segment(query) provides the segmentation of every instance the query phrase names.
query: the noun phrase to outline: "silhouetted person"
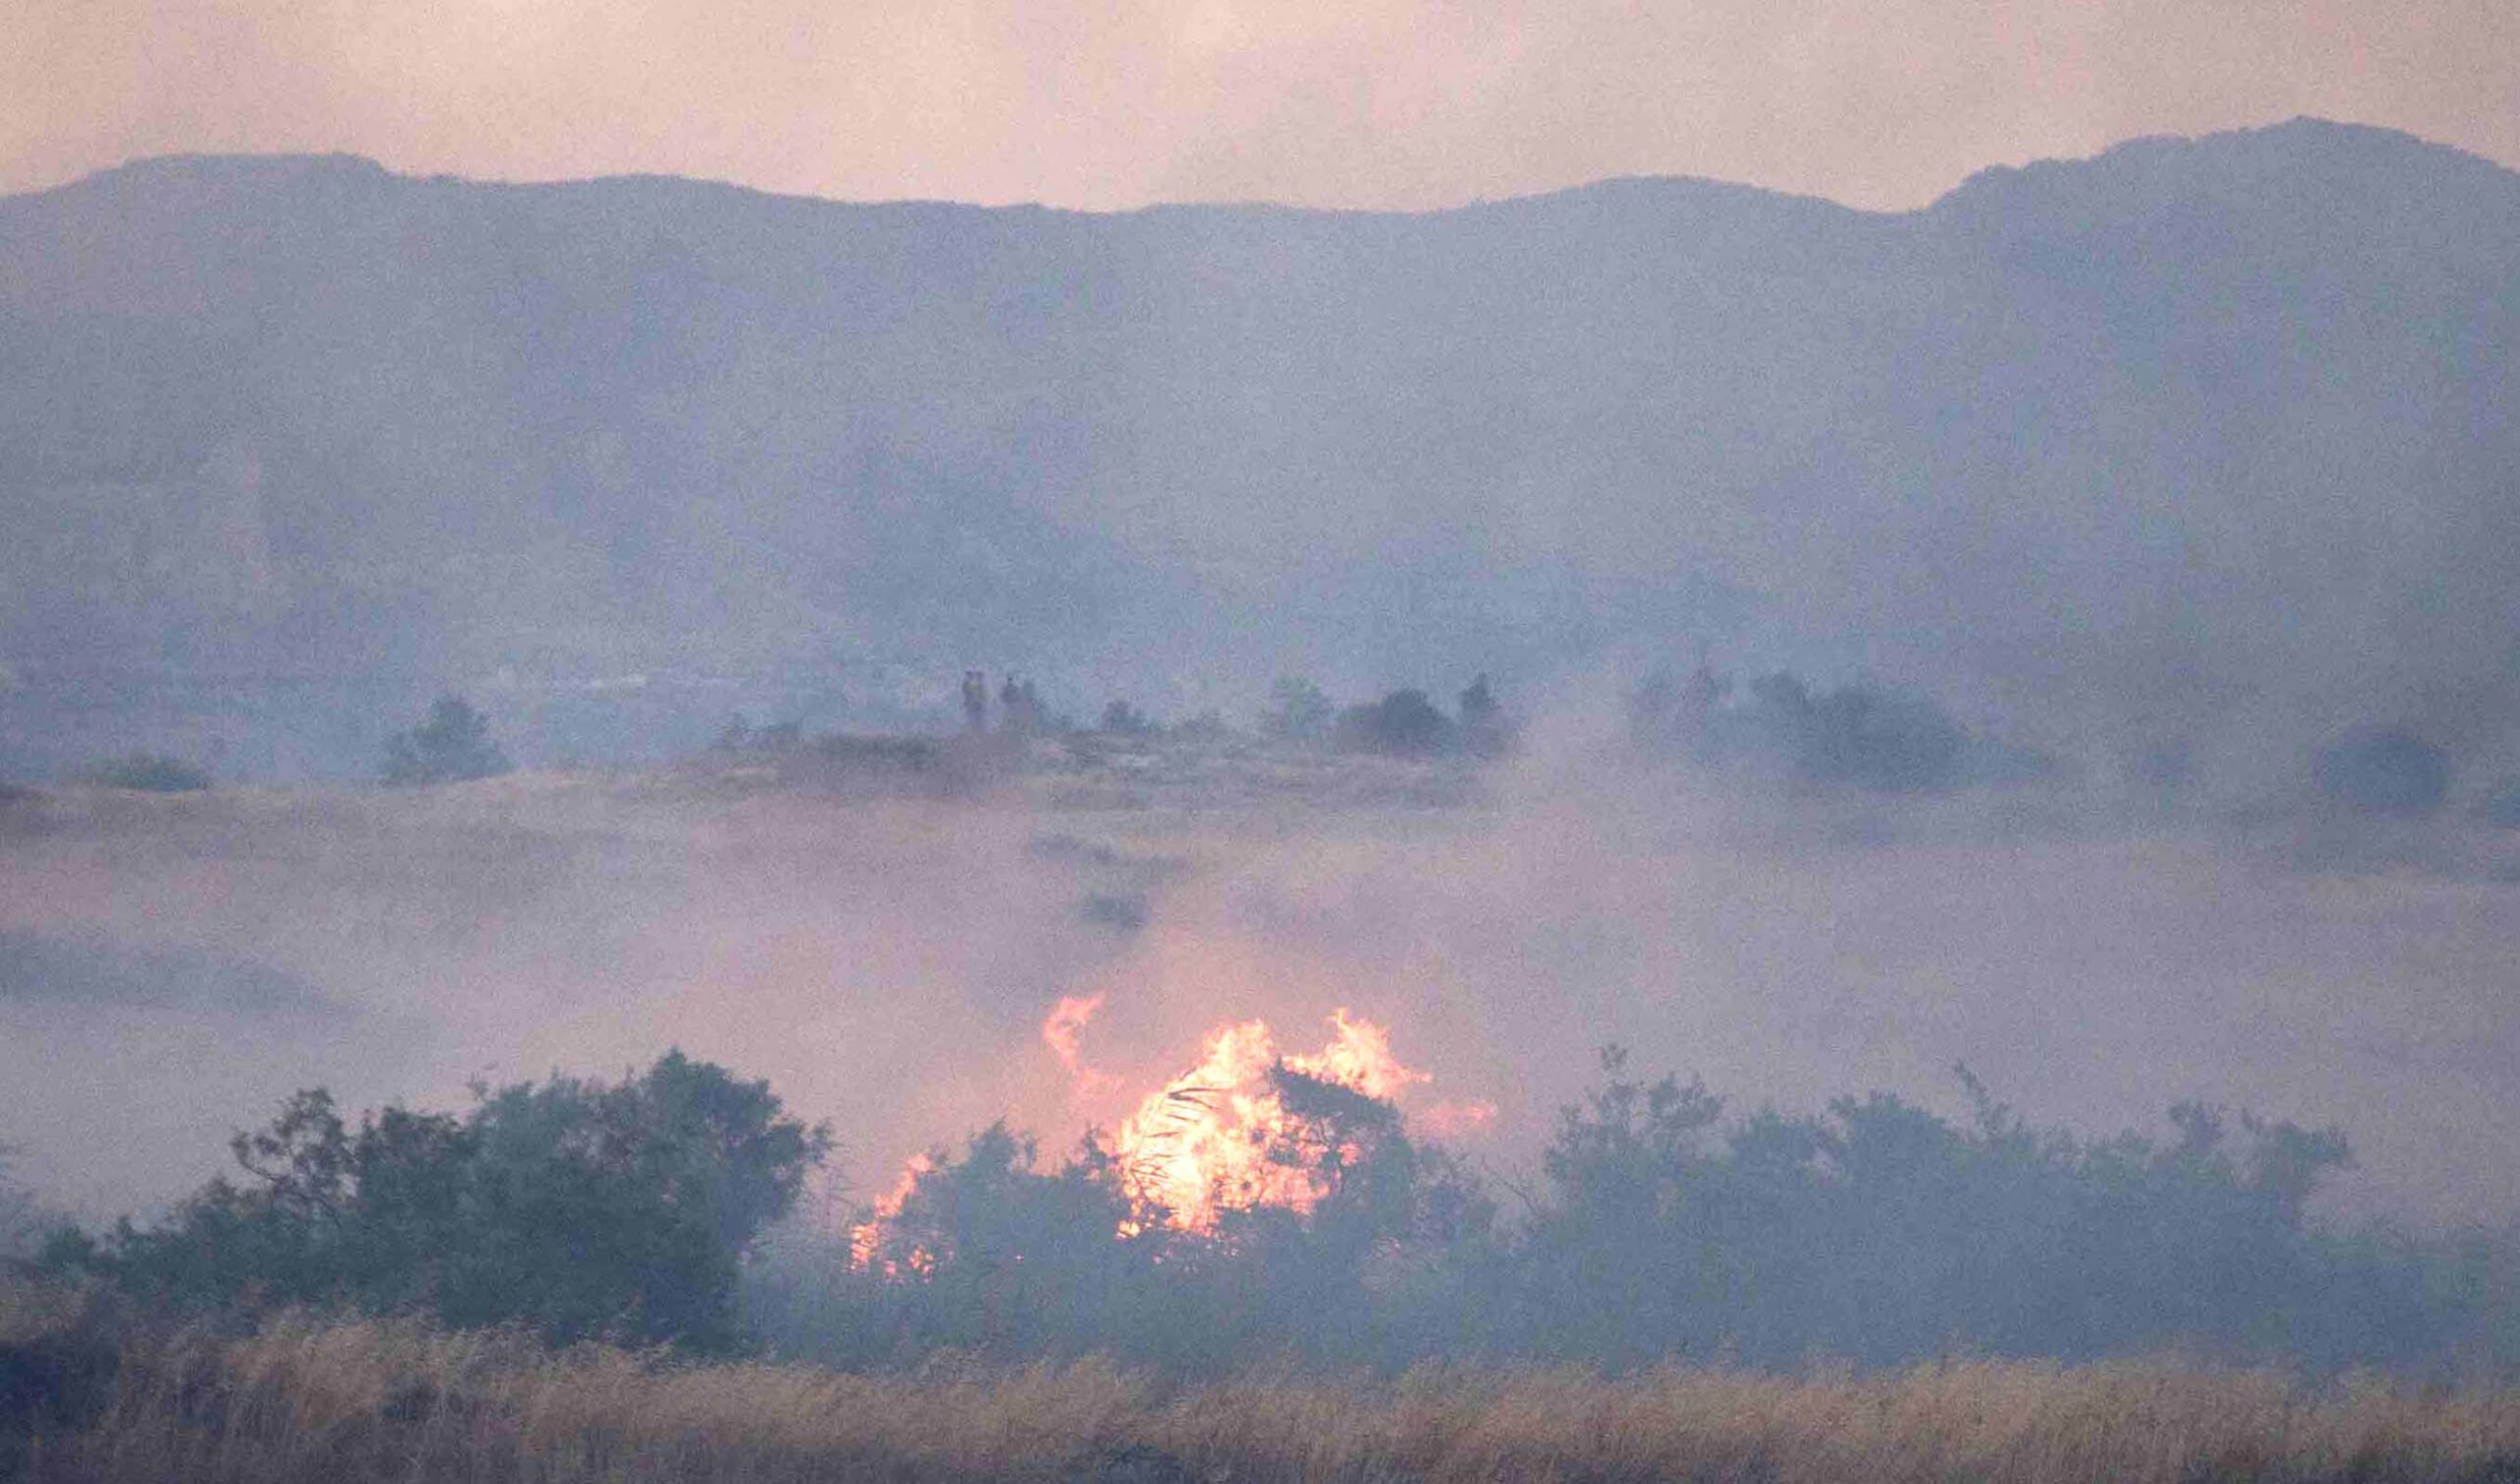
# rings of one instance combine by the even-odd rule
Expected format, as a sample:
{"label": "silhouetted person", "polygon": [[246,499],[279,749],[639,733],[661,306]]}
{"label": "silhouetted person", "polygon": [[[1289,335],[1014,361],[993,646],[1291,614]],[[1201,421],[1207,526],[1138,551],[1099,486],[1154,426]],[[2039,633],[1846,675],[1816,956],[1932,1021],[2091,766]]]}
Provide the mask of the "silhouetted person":
{"label": "silhouetted person", "polygon": [[1037,691],[1030,681],[1020,681],[1010,673],[1005,680],[1000,693],[1004,730],[1019,735],[1030,735],[1039,728],[1041,712]]}
{"label": "silhouetted person", "polygon": [[983,673],[978,670],[967,670],[962,683],[962,698],[967,720],[967,731],[983,733],[987,728],[987,711],[988,694]]}

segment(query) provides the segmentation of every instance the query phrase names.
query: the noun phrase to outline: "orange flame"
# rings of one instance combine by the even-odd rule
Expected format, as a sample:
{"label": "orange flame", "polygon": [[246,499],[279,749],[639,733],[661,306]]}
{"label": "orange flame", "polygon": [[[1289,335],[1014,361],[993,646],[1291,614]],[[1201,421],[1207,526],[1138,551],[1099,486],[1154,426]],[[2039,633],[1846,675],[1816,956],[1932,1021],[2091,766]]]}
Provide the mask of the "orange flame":
{"label": "orange flame", "polygon": [[[1432,1078],[1398,1061],[1385,1028],[1340,1010],[1330,1017],[1331,1039],[1318,1053],[1281,1056],[1269,1024],[1257,1020],[1224,1025],[1209,1034],[1201,1061],[1144,1098],[1113,1134],[1109,1147],[1133,1214],[1119,1224],[1117,1237],[1136,1237],[1157,1224],[1191,1233],[1215,1233],[1225,1213],[1268,1206],[1307,1213],[1332,1193],[1318,1161],[1286,1158],[1315,1137],[1303,1119],[1286,1107],[1277,1072],[1282,1068],[1384,1102],[1394,1101]],[[850,1268],[891,1278],[931,1272],[936,1255],[919,1248],[899,1261],[882,1258],[886,1237],[935,1159],[923,1154],[908,1161],[893,1187],[850,1231]],[[1078,1096],[1111,1090],[1118,1080],[1086,1064],[1080,1034],[1104,1001],[1099,995],[1063,997],[1041,1025],[1041,1039],[1076,1080]],[[1446,1102],[1425,1110],[1412,1122],[1438,1137],[1480,1131],[1495,1116],[1493,1104]],[[1361,1151],[1344,1146],[1333,1151],[1352,1162]]]}
{"label": "orange flame", "polygon": [[[908,1159],[893,1188],[876,1202],[868,1219],[850,1228],[850,1266],[853,1271],[879,1270],[887,1279],[900,1276],[902,1264],[887,1260],[877,1265],[886,1229],[899,1217],[901,1210],[915,1189],[919,1178],[935,1167],[932,1157],[922,1154]],[[914,1251],[908,1265],[914,1271],[924,1274],[933,1265],[933,1256]]]}
{"label": "orange flame", "polygon": [[1275,1157],[1298,1130],[1270,1073],[1282,1066],[1378,1099],[1389,1099],[1429,1077],[1401,1065],[1390,1050],[1388,1032],[1342,1010],[1333,1014],[1333,1041],[1316,1055],[1279,1057],[1269,1025],[1259,1020],[1226,1026],[1211,1034],[1204,1060],[1145,1099],[1114,1134],[1112,1146],[1138,1217],[1123,1227],[1123,1235],[1133,1234],[1154,1218],[1185,1231],[1213,1231],[1225,1211],[1270,1206],[1309,1212],[1327,1194],[1315,1170]]}

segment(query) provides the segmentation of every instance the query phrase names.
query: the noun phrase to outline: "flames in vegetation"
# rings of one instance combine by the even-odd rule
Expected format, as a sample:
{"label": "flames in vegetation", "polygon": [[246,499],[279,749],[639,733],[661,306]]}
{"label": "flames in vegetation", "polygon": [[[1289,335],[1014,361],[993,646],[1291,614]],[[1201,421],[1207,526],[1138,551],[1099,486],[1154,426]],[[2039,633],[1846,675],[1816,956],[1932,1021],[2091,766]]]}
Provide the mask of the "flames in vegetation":
{"label": "flames in vegetation", "polygon": [[1340,1010],[1332,1018],[1333,1038],[1318,1054],[1281,1056],[1268,1024],[1257,1020],[1225,1026],[1210,1034],[1202,1062],[1144,1099],[1114,1134],[1111,1146],[1134,1211],[1125,1234],[1158,1220],[1188,1231],[1213,1231],[1224,1211],[1273,1206],[1305,1213],[1329,1194],[1324,1171],[1354,1164],[1361,1149],[1325,1144],[1325,1133],[1289,1107],[1290,1074],[1385,1103],[1430,1078],[1398,1062],[1384,1029]]}
{"label": "flames in vegetation", "polygon": [[[1116,1181],[1127,1212],[1113,1234],[1124,1240],[1160,1229],[1214,1236],[1228,1213],[1272,1207],[1304,1215],[1335,1194],[1341,1176],[1371,1154],[1365,1144],[1379,1128],[1400,1129],[1398,1100],[1432,1078],[1399,1061],[1386,1028],[1340,1009],[1329,1018],[1329,1041],[1313,1053],[1286,1053],[1269,1024],[1257,1019],[1225,1024],[1209,1033],[1198,1062],[1144,1096],[1110,1134],[1088,1136],[1100,1165]],[[914,1157],[850,1236],[851,1266],[891,1278],[926,1272],[916,1250],[904,1260],[883,1259],[887,1236],[924,1178],[941,1167],[935,1155]],[[1042,1024],[1041,1039],[1070,1075],[1081,1099],[1116,1091],[1120,1080],[1086,1064],[1079,1041],[1102,1000],[1099,996],[1063,998]],[[1442,1103],[1418,1113],[1418,1125],[1440,1136],[1476,1131],[1494,1116],[1488,1103]]]}
{"label": "flames in vegetation", "polygon": [[850,1267],[859,1270],[880,1270],[885,1277],[899,1277],[906,1265],[911,1271],[923,1274],[932,1268],[932,1256],[914,1250],[906,1262],[879,1261],[886,1227],[899,1216],[904,1206],[914,1193],[921,1178],[935,1168],[935,1159],[922,1153],[907,1160],[893,1187],[876,1203],[869,1219],[850,1228]]}

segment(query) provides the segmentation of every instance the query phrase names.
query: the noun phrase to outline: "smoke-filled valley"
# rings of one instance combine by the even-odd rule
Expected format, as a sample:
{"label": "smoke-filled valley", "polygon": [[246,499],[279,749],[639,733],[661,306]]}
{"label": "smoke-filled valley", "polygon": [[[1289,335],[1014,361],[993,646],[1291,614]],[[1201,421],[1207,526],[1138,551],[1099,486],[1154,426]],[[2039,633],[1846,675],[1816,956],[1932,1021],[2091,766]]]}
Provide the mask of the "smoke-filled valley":
{"label": "smoke-filled valley", "polygon": [[1767,1106],[1805,1119],[1839,1096],[1884,1090],[1970,1129],[1972,1079],[2033,1126],[2179,1142],[2167,1113],[2186,1101],[2343,1131],[2354,1163],[2319,1175],[2311,1223],[2344,1234],[2376,1219],[2426,1239],[2506,1227],[2520,1208],[2502,1131],[2520,1026],[2505,981],[2520,945],[2505,884],[2450,864],[2459,849],[2510,853],[2502,832],[2457,819],[2362,826],[2434,840],[2428,867],[2305,865],[2301,840],[2336,822],[2111,821],[2049,782],[1922,797],[1746,779],[1564,723],[1498,760],[1389,757],[1244,734],[1039,739],[1021,764],[981,740],[943,744],[926,771],[805,742],[718,749],[664,770],[528,774],[417,789],[58,790],[9,805],[0,1087],[23,1181],[91,1215],[154,1209],[225,1164],[226,1133],[265,1120],[292,1087],[328,1085],[346,1106],[464,1107],[469,1083],[636,1070],[666,1046],[769,1080],[792,1111],[830,1122],[838,1148],[797,1239],[819,1231],[828,1263],[911,1154],[961,1155],[964,1140],[998,1119],[1038,1139],[1046,1172],[1091,1129],[1123,1133],[1143,1098],[1183,1078],[1220,1027],[1263,1020],[1285,1055],[1314,1050],[1341,1012],[1387,1033],[1392,1076],[1369,1085],[1509,1214],[1616,1044],[1635,1075],[1700,1077],[1736,1119]]}
{"label": "smoke-filled valley", "polygon": [[[1654,1366],[2149,1356],[2505,1382],[2520,1359],[2520,620],[2507,576],[2520,565],[2520,176],[2399,135],[2308,122],[1984,175],[1927,210],[1893,216],[1699,181],[1633,181],[1425,216],[1191,207],[1111,216],[811,202],[654,178],[531,187],[403,178],[346,158],[163,158],[0,205],[0,1382],[96,1339],[132,1377],[230,1364],[154,1323],[214,1312],[234,1354],[307,1325],[373,1361],[572,1380],[602,1356],[443,1347],[604,1340],[876,1371],[1055,1359],[1214,1381],[1260,1363],[1397,1375],[1422,1362],[1587,1366],[1650,1393]],[[0,1386],[0,1477],[27,1437]],[[131,1389],[78,1416],[157,1417]]]}
{"label": "smoke-filled valley", "polygon": [[[1957,1062],[2041,1119],[2102,1129],[2147,1124],[2193,1097],[2348,1127],[2362,1155],[2358,1205],[2456,1223],[2520,1215],[2520,1186],[2499,1145],[2520,1022],[2503,981],[2520,934],[2504,882],[2444,870],[2304,868],[2296,825],[2254,835],[2204,825],[2107,828],[1976,801],[1728,795],[1695,771],[1641,766],[1607,749],[1467,769],[1349,760],[1391,795],[1182,807],[1180,795],[1078,797],[1075,773],[1000,782],[970,796],[834,791],[712,770],[534,774],[418,793],[232,789],[166,796],[79,789],[10,804],[0,959],[12,1137],[39,1180],[92,1210],[146,1205],[212,1171],[226,1137],[293,1086],[327,1082],[353,1103],[461,1101],[467,1081],[627,1066],[671,1043],[754,1072],[844,1132],[845,1167],[861,1193],[902,1156],[1006,1114],[1055,1140],[1113,1118],[1222,1021],[1262,1016],[1300,1040],[1342,1006],[1394,1029],[1406,1062],[1436,1074],[1428,1098],[1496,1109],[1474,1143],[1498,1159],[1529,1155],[1610,1042],[1741,1100],[1800,1106],[1876,1085],[1958,1110]],[[1063,997],[1102,997],[1076,1045],[1108,1083],[1065,1071],[1041,1031]],[[2424,833],[2474,835],[2507,871],[2520,844],[2448,821]]]}

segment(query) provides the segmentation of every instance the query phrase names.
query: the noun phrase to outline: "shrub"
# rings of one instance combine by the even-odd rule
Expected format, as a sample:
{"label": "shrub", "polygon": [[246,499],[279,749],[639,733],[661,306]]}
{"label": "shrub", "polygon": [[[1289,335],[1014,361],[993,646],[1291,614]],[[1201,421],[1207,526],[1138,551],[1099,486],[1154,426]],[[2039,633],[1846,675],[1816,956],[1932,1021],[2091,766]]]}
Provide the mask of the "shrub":
{"label": "shrub", "polygon": [[1611,1052],[1606,1086],[1567,1111],[1545,1166],[1552,1192],[1529,1231],[1529,1329],[1547,1348],[1624,1364],[1730,1349],[1757,1362],[1784,1363],[1816,1347],[1870,1363],[1915,1359],[1954,1341],[2001,1354],[2088,1357],[2192,1342],[2236,1350],[2310,1337],[2282,1331],[2289,1308],[2323,1292],[2319,1253],[2303,1226],[2303,1206],[2318,1180],[2349,1157],[2341,1135],[2185,1105],[2171,1112],[2178,1140],[2163,1145],[2132,1134],[2094,1144],[2025,1127],[1962,1069],[1976,1111],[1974,1126],[1958,1127],[1887,1093],[1833,1101],[1821,1117],[1755,1116],[1725,1126],[1720,1102],[1696,1084],[1632,1080]]}
{"label": "shrub", "polygon": [[14,1152],[9,1146],[0,1144],[0,1273],[5,1273],[12,1265],[31,1256],[35,1249],[47,1224],[46,1214],[33,1197],[14,1180],[10,1171]]}
{"label": "shrub", "polygon": [[1380,702],[1355,706],[1341,712],[1333,732],[1333,742],[1343,750],[1401,756],[1424,756],[1449,750],[1457,743],[1457,729],[1420,689],[1401,689],[1387,694]]}
{"label": "shrub", "polygon": [[1118,1158],[1093,1138],[1064,1165],[1043,1168],[1030,1140],[994,1125],[957,1156],[936,1153],[855,1262],[782,1263],[761,1270],[752,1313],[781,1348],[850,1363],[916,1363],[939,1352],[974,1350],[1006,1359],[1101,1352],[1174,1374],[1217,1374],[1267,1356],[1396,1370],[1420,1362],[1551,1360],[1623,1373],[1683,1358],[1791,1368],[1820,1354],[1877,1366],[1961,1351],[2073,1359],[2163,1350],[2293,1363],[2330,1374],[2358,1364],[2440,1365],[2460,1356],[2520,1353],[2508,1244],[2467,1252],[2370,1233],[2339,1238],[2312,1229],[2304,1213],[2316,1187],[2349,1156],[2341,1135],[2182,1104],[2162,1141],[2132,1133],[2093,1142],[2027,1126],[1962,1070],[1974,1114],[1956,1123],[1890,1094],[1839,1098],[1815,1116],[1732,1115],[1699,1083],[1638,1078],[1611,1052],[1603,1082],[1562,1120],[1513,1224],[1453,1159],[1409,1138],[1392,1105],[1280,1067],[1274,1084],[1290,1120],[1261,1151],[1271,1164],[1310,1172],[1310,1208],[1225,1198],[1211,1226],[1184,1232],[1143,1206]]}
{"label": "shrub", "polygon": [[1045,1169],[1034,1142],[998,1123],[973,1138],[958,1157],[938,1150],[912,1180],[894,1211],[872,1224],[837,1283],[795,1264],[767,1273],[752,1293],[755,1320],[774,1343],[846,1363],[915,1360],[944,1349],[1006,1357],[1106,1353],[1181,1375],[1227,1373],[1265,1353],[1402,1363],[1424,1349],[1409,1330],[1408,1313],[1436,1310],[1415,1297],[1477,1247],[1492,1211],[1455,1162],[1407,1139],[1393,1105],[1282,1066],[1271,1075],[1290,1120],[1260,1152],[1271,1165],[1303,1169],[1320,1199],[1308,1212],[1227,1200],[1212,1230],[1177,1230],[1113,1151],[1093,1135],[1064,1163]]}
{"label": "shrub", "polygon": [[2452,771],[2448,755],[2410,730],[2393,726],[2359,730],[2320,750],[2312,771],[2317,787],[2328,799],[2363,813],[2410,817],[2429,815],[2439,809],[2449,793]]}
{"label": "shrub", "polygon": [[266,1130],[236,1136],[230,1146],[246,1180],[218,1179],[192,1197],[166,1224],[144,1231],[126,1219],[103,1245],[60,1251],[54,1266],[90,1268],[151,1301],[191,1308],[269,1303],[341,1304],[372,1312],[417,1311],[456,1327],[519,1322],[555,1340],[597,1336],[721,1349],[734,1341],[737,1264],[765,1227],[786,1211],[830,1145],[828,1132],[787,1118],[769,1087],[671,1052],[642,1076],[612,1084],[567,1078],[486,1090],[463,1118],[389,1107],[348,1127],[324,1089],[298,1092]]}
{"label": "shrub", "polygon": [[1336,707],[1318,685],[1305,678],[1290,676],[1279,678],[1272,688],[1269,705],[1262,716],[1262,729],[1266,734],[1283,740],[1308,742],[1321,740],[1329,734],[1338,714]]}
{"label": "shrub", "polygon": [[425,720],[389,740],[383,780],[392,785],[419,785],[470,780],[499,775],[512,771],[513,764],[489,737],[486,719],[463,698],[447,695],[434,703]]}
{"label": "shrub", "polygon": [[1143,738],[1155,734],[1160,728],[1147,714],[1123,699],[1114,699],[1103,709],[1098,730],[1107,735],[1130,738]]}
{"label": "shrub", "polygon": [[138,791],[169,793],[209,790],[214,782],[210,774],[198,767],[170,756],[137,751],[97,766],[86,774],[86,780],[101,786]]}
{"label": "shrub", "polygon": [[1630,728],[1637,746],[1650,752],[1677,751],[1702,763],[1765,765],[1804,783],[1850,786],[1876,793],[1940,792],[1974,783],[2031,776],[2047,770],[2047,760],[1973,737],[1934,701],[1859,681],[1828,690],[1816,690],[1796,675],[1781,671],[1753,680],[1742,694],[1732,677],[1702,667],[1684,684],[1665,674],[1650,678],[1629,698]]}

